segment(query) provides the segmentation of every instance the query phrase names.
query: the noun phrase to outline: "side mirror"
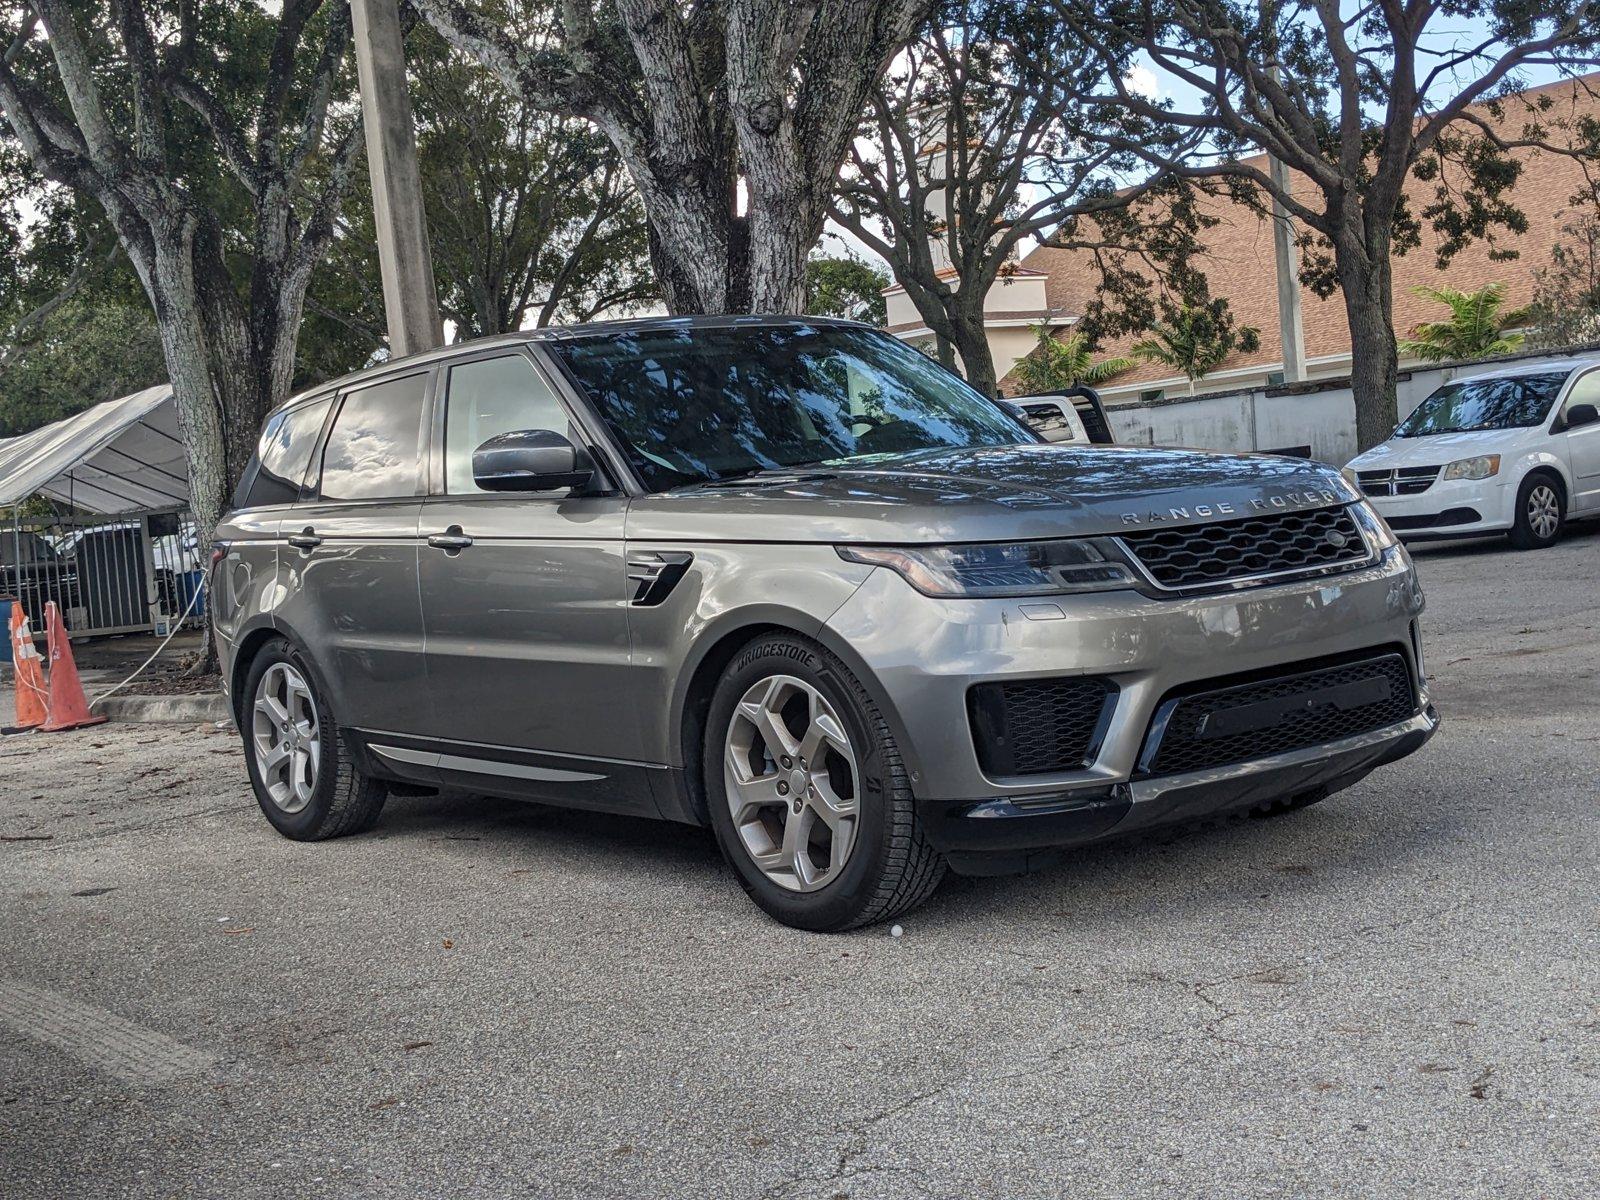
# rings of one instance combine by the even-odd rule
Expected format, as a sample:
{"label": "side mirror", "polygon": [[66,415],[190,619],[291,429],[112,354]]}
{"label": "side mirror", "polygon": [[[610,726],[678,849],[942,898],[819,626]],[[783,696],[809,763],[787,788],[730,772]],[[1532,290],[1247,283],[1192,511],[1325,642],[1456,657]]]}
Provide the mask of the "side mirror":
{"label": "side mirror", "polygon": [[1594,404],[1581,403],[1572,406],[1568,409],[1565,418],[1565,428],[1570,429],[1590,425],[1600,422],[1600,412]]}
{"label": "side mirror", "polygon": [[562,490],[583,487],[593,479],[594,471],[587,458],[563,434],[538,429],[507,432],[488,439],[474,451],[472,458],[473,478],[479,488],[493,492]]}

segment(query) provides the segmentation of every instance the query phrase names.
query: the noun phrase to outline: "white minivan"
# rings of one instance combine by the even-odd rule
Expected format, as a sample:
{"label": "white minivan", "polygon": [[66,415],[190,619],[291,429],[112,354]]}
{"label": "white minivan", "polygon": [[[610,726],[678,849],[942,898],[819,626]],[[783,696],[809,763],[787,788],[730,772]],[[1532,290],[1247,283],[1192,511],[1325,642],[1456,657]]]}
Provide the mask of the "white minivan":
{"label": "white minivan", "polygon": [[1554,544],[1565,521],[1600,515],[1600,356],[1517,364],[1454,380],[1439,387],[1400,423],[1391,439],[1353,458],[1343,470],[1346,476],[1363,491],[1397,534],[1406,539],[1477,536],[1504,531],[1517,548],[1530,549]]}

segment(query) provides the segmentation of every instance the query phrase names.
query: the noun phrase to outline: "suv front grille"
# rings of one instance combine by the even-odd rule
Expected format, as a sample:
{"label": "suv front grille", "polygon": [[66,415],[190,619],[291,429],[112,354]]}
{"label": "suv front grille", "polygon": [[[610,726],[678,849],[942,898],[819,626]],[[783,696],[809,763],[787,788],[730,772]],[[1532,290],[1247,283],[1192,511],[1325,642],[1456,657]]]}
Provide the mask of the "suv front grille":
{"label": "suv front grille", "polygon": [[1207,524],[1122,534],[1120,540],[1158,585],[1169,590],[1204,588],[1262,576],[1285,575],[1364,565],[1374,557],[1348,508],[1343,505],[1315,510],[1272,514]]}
{"label": "suv front grille", "polygon": [[1071,677],[975,685],[968,693],[969,714],[980,767],[992,778],[1079,770],[1088,765],[1097,751],[1114,704],[1117,689],[1104,678]]}
{"label": "suv front grille", "polygon": [[1426,492],[1436,480],[1441,470],[1439,466],[1402,467],[1397,470],[1369,470],[1357,472],[1358,485],[1363,493],[1370,496],[1414,495]]}
{"label": "suv front grille", "polygon": [[1172,775],[1236,764],[1338,741],[1406,720],[1416,713],[1417,701],[1409,667],[1401,653],[1391,652],[1355,661],[1276,675],[1255,681],[1168,697],[1158,708],[1140,758],[1141,775]]}

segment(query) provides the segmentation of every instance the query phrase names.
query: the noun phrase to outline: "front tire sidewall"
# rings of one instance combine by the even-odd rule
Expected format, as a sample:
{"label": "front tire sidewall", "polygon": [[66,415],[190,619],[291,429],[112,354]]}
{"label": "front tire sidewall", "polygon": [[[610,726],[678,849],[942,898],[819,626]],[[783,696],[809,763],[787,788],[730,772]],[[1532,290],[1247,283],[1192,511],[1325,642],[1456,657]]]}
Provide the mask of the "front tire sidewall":
{"label": "front tire sidewall", "polygon": [[[1523,550],[1544,548],[1554,545],[1560,538],[1564,526],[1566,501],[1563,486],[1551,476],[1543,473],[1537,473],[1526,477],[1518,489],[1514,524],[1510,536],[1512,546]],[[1557,521],[1554,529],[1549,536],[1541,536],[1533,529],[1528,516],[1528,501],[1535,488],[1542,485],[1549,487],[1556,497],[1557,507]]]}
{"label": "front tire sidewall", "polygon": [[[331,714],[320,681],[307,660],[290,642],[279,639],[265,646],[252,662],[239,702],[238,720],[250,779],[258,804],[267,820],[283,835],[294,840],[317,840],[321,835],[334,803],[342,747],[339,743],[338,727]],[[310,802],[298,812],[289,813],[274,803],[260,774],[251,732],[253,707],[261,678],[277,663],[288,663],[305,680],[316,708],[320,757],[316,782]]]}
{"label": "front tire sidewall", "polygon": [[[881,741],[873,735],[856,696],[856,684],[833,657],[797,638],[763,638],[741,652],[724,674],[713,695],[704,737],[703,774],[710,820],[721,850],[748,894],[767,913],[785,924],[813,931],[832,931],[851,925],[871,901],[886,867],[888,808],[885,792],[887,771]],[[811,893],[795,893],[772,882],[750,858],[730,814],[723,773],[725,739],[738,701],[760,678],[784,674],[798,677],[820,689],[844,721],[857,762],[859,814],[854,847],[838,878]]]}

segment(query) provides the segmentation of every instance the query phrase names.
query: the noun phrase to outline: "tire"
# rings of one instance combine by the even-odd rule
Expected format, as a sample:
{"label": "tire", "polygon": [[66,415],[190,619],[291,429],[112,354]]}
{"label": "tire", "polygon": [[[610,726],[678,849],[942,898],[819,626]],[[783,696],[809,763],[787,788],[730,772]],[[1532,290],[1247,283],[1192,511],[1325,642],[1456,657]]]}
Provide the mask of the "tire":
{"label": "tire", "polygon": [[1524,479],[1518,490],[1514,525],[1509,534],[1510,543],[1520,551],[1549,547],[1559,540],[1565,518],[1565,492],[1557,478],[1543,472],[1534,472]]}
{"label": "tire", "polygon": [[[364,832],[377,822],[388,794],[386,785],[360,772],[307,661],[291,643],[278,637],[265,645],[252,662],[238,702],[240,730],[253,791],[267,820],[284,836],[298,841],[314,841]],[[272,677],[267,691],[295,717],[290,733],[265,705],[262,682]],[[272,767],[263,759],[276,737],[293,746],[287,767]],[[312,769],[308,776],[301,771],[300,762],[310,760]],[[285,702],[285,683],[294,691],[294,699]],[[307,731],[306,713],[310,714],[311,735]]]}
{"label": "tire", "polygon": [[897,745],[878,708],[853,674],[823,647],[797,635],[769,635],[751,642],[726,668],[712,696],[703,748],[705,789],[711,823],[724,856],[755,903],[776,920],[799,929],[831,933],[884,921],[918,906],[932,895],[946,872],[945,860],[929,842],[915,812],[912,793]]}

